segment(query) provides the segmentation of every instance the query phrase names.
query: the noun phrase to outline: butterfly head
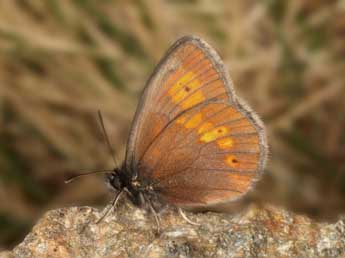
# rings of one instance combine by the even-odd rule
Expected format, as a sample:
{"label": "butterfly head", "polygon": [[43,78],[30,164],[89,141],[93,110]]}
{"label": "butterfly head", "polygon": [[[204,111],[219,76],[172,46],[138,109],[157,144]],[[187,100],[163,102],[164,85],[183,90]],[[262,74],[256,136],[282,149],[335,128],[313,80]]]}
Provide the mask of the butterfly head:
{"label": "butterfly head", "polygon": [[140,181],[131,176],[131,174],[124,170],[120,168],[116,168],[111,172],[106,174],[105,179],[105,181],[108,187],[109,188],[114,191],[120,191],[124,189],[125,187],[129,192],[143,190],[142,185]]}

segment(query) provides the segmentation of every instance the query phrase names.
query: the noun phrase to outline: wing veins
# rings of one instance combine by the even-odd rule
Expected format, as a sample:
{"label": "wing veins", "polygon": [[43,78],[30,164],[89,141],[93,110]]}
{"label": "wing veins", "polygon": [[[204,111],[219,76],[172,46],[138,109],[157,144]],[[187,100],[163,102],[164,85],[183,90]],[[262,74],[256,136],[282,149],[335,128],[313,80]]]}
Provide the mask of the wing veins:
{"label": "wing veins", "polygon": [[[211,119],[218,115],[220,113],[225,109],[229,106],[227,106],[212,114],[211,116],[207,117],[207,119],[200,122],[199,123],[196,127],[200,126],[202,123],[206,123],[207,122]],[[244,117],[240,117],[242,118],[230,120],[224,123],[225,124],[229,124],[234,123],[242,119],[244,119]],[[189,136],[193,131],[194,130],[190,130],[186,136],[185,136],[183,140],[187,139]],[[190,146],[191,143],[193,143],[192,139],[184,146]],[[205,131],[205,132],[209,132],[209,131],[214,129],[216,127],[212,127],[211,129]],[[179,146],[182,141],[182,140],[177,143],[177,146]],[[224,137],[216,138],[219,139],[224,138],[227,136],[222,136]],[[215,126],[220,126],[223,124],[218,124]],[[211,143],[215,141],[212,141],[208,143]],[[191,119],[190,117],[189,119]],[[207,142],[206,144],[208,144]]]}
{"label": "wing veins", "polygon": [[[212,118],[220,113],[225,109],[228,107],[224,107],[212,114],[208,117],[207,118],[207,119],[202,121],[198,123],[197,127],[201,125],[201,124],[206,122],[210,120]],[[190,130],[184,138],[185,139],[180,140],[176,145],[178,145],[184,140],[188,138],[189,136],[193,131],[194,130]],[[190,142],[188,142],[188,146],[190,146]],[[216,98],[220,95],[218,95],[214,98]],[[191,117],[190,117],[188,121],[190,121]]]}
{"label": "wing veins", "polygon": [[[220,80],[220,77],[218,77],[210,81],[204,83],[198,88],[197,88],[190,92],[190,94],[189,94],[178,102],[176,103],[175,104],[171,110],[167,112],[170,116],[171,114],[172,113],[177,109],[179,104],[180,104],[186,100],[190,97],[195,93],[200,90],[210,85],[211,84],[216,82]],[[212,76],[215,75],[214,73]]]}
{"label": "wing veins", "polygon": [[[210,188],[194,187],[194,185],[191,189],[193,190],[191,191],[229,191],[234,192],[241,193],[243,192],[234,189],[224,188]],[[174,186],[170,187],[166,187],[163,189],[173,189],[177,188],[177,189],[181,187],[179,186]]]}
{"label": "wing veins", "polygon": [[[174,178],[174,176],[178,175],[187,171],[190,169],[194,170],[205,171],[211,171],[224,172],[228,172],[241,173],[243,174],[255,172],[257,170],[248,170],[230,169],[220,169],[206,168],[201,168],[190,166],[187,167],[175,173],[171,173],[165,176],[160,178],[159,181],[155,182],[152,186],[154,186],[161,183],[166,181],[166,180]],[[162,170],[165,171],[170,171],[168,170]]]}
{"label": "wing veins", "polygon": [[[213,68],[213,67],[209,67],[203,71],[202,72],[197,74],[187,82],[185,84],[181,85],[181,89],[178,90],[174,95],[181,91],[182,89],[183,91],[183,87],[189,83],[190,83],[206,73],[207,72]],[[191,69],[186,70],[184,74],[179,77],[180,78],[182,77],[193,69],[198,66],[205,60],[207,60],[207,58],[206,58],[204,59],[203,59],[199,62],[194,65]],[[166,108],[166,106],[170,103],[168,102],[169,98],[168,97],[164,102],[162,106],[162,109]],[[174,84],[173,82],[166,90],[162,96],[162,97],[164,96],[165,97],[166,96],[166,92],[169,91],[170,87]],[[198,72],[202,69],[199,68],[195,71]],[[175,80],[175,81],[175,84],[177,80],[178,82],[178,79]],[[202,65],[201,68],[203,68]],[[212,64],[210,65],[212,66]]]}
{"label": "wing veins", "polygon": [[[198,53],[197,56],[192,59],[188,62],[186,68],[188,69],[184,71],[181,76],[177,78],[168,85],[164,88],[167,88],[161,93],[165,93],[161,95],[158,100],[159,101],[165,96],[170,87],[176,83],[179,79],[179,78],[184,76],[186,74],[192,69],[196,66],[200,64],[200,62],[193,63],[199,56],[203,54],[202,52],[200,53]],[[179,63],[182,63],[188,58],[198,49],[199,49],[196,45],[195,48]],[[201,59],[203,61],[204,59],[205,58]],[[206,58],[205,59],[206,61]]]}
{"label": "wing veins", "polygon": [[[215,68],[213,66],[211,62],[210,66],[206,67],[207,68],[202,71],[202,72],[195,74],[195,76],[188,81],[181,85],[181,88],[173,95],[175,95],[182,91],[184,87],[185,86],[189,84],[202,76],[213,69]],[[212,74],[208,77],[204,78],[207,79],[212,76],[214,75],[218,75],[218,73],[214,73]],[[200,61],[199,65],[201,63]],[[203,59],[202,61],[204,61]],[[202,66],[201,68],[203,68]],[[199,71],[198,69],[197,71]]]}
{"label": "wing veins", "polygon": [[170,120],[159,132],[150,142],[141,156],[138,161],[137,164],[139,166],[143,158],[148,150],[156,140],[165,130],[167,128],[177,119],[184,114],[192,110],[202,106],[209,102],[213,100],[215,101],[217,97],[216,95],[216,97],[200,103],[189,108],[185,110],[184,110],[179,114]]}

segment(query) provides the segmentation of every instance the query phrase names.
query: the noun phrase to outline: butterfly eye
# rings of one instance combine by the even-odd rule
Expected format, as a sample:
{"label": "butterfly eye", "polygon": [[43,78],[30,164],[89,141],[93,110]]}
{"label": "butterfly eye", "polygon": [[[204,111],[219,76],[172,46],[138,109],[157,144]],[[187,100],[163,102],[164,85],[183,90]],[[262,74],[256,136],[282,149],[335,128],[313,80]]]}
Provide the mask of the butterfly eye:
{"label": "butterfly eye", "polygon": [[117,174],[113,173],[109,173],[107,174],[106,175],[106,179],[105,179],[107,186],[111,189],[117,190],[121,189],[121,183],[119,177],[118,178]]}

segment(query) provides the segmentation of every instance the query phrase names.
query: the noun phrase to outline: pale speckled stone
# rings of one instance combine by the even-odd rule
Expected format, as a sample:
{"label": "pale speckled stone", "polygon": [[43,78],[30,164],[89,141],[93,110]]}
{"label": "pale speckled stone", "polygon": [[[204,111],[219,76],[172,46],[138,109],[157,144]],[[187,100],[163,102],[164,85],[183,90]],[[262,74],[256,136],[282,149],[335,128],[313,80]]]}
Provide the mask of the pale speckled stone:
{"label": "pale speckled stone", "polygon": [[245,211],[236,214],[216,213],[187,213],[190,219],[201,224],[200,226],[194,226],[187,223],[173,210],[169,210],[162,215],[162,231],[157,235],[155,220],[150,214],[125,202],[120,204],[118,208],[107,217],[100,224],[94,224],[103,212],[89,207],[73,207],[49,211],[38,222],[29,235],[11,252],[0,253],[0,257],[147,257],[151,258],[156,257],[262,257],[345,257],[345,222],[344,218],[333,224],[317,223],[304,216],[296,215],[279,208],[267,205],[262,207],[251,206]]}

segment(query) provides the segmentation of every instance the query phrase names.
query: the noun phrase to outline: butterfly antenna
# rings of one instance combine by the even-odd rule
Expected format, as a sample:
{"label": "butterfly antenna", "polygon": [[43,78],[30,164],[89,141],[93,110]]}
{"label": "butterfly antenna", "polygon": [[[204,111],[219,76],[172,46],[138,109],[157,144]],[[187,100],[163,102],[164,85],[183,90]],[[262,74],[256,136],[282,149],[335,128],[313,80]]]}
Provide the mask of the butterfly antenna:
{"label": "butterfly antenna", "polygon": [[[117,167],[117,163],[115,157],[115,153],[111,146],[109,139],[109,138],[106,132],[102,115],[99,109],[98,111],[98,115],[102,131],[103,138],[106,144],[107,145],[113,160],[115,167]],[[81,173],[68,177],[65,181],[66,184],[70,183],[76,179],[81,177],[93,174],[100,173],[110,173],[115,171],[113,170],[109,170],[100,170],[83,173]]]}
{"label": "butterfly antenna", "polygon": [[118,167],[117,162],[115,158],[115,154],[114,150],[111,146],[109,139],[109,138],[105,129],[103,118],[103,117],[100,110],[98,110],[98,115],[102,131],[103,138],[105,142],[108,147],[110,154],[112,157],[115,167]]}
{"label": "butterfly antenna", "polygon": [[102,173],[110,173],[114,171],[112,170],[96,170],[98,171],[94,171],[83,173],[78,174],[68,177],[65,181],[65,183],[68,184],[75,180],[75,179],[85,176],[93,174]]}

